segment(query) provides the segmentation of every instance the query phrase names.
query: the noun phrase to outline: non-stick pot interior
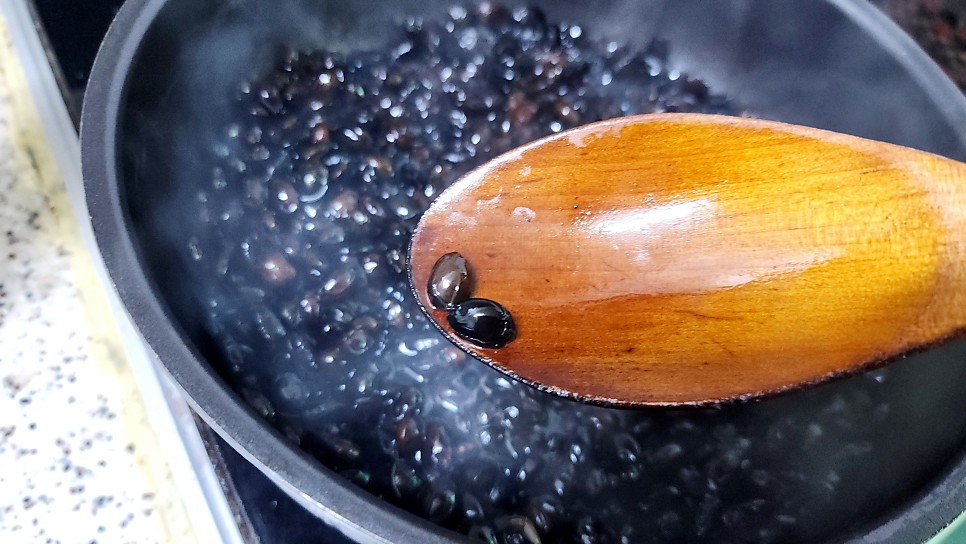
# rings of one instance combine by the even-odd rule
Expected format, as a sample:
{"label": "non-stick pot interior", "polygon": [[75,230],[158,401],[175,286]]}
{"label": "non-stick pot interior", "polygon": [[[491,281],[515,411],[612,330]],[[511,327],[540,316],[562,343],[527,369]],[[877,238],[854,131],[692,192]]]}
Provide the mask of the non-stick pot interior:
{"label": "non-stick pot interior", "polygon": [[[419,213],[440,189],[489,156],[565,125],[628,112],[674,109],[757,115],[899,143],[964,159],[964,128],[953,126],[927,87],[833,4],[786,1],[714,2],[607,1],[591,3],[539,1],[451,10],[451,2],[302,1],[205,3],[169,0],[143,39],[125,85],[117,146],[124,210],[144,268],[185,341],[200,354],[196,365],[216,371],[238,399],[287,437],[289,444],[382,499],[446,527],[478,538],[655,542],[811,541],[859,535],[899,512],[961,458],[966,429],[966,345],[956,341],[861,375],[779,398],[713,409],[628,411],[583,405],[549,396],[507,379],[448,345],[422,317],[405,284],[404,249]],[[576,55],[552,57],[541,72],[565,62],[578,69],[570,82],[523,79],[518,70],[545,42],[562,39]],[[443,65],[497,62],[510,51],[519,58],[492,74],[500,84],[468,78],[449,92]],[[551,91],[560,104],[540,102]]]}

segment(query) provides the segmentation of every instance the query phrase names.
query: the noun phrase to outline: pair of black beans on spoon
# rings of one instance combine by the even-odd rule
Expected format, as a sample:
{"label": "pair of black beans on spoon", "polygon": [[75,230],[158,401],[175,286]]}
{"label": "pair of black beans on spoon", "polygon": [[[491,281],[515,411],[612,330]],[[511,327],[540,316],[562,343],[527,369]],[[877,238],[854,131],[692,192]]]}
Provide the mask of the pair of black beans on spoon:
{"label": "pair of black beans on spoon", "polygon": [[475,287],[475,277],[467,261],[458,253],[453,252],[443,255],[436,263],[431,273],[428,288],[431,301],[436,308],[448,310],[447,320],[454,332],[462,338],[484,348],[501,348],[513,340],[516,334],[516,328],[511,315],[508,310],[495,301],[481,298],[471,298]]}

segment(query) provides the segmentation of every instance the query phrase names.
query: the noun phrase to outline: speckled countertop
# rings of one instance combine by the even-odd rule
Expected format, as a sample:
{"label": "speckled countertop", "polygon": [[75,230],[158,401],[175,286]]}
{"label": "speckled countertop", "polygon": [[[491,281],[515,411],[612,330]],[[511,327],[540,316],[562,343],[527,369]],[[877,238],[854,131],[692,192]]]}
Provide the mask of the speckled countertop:
{"label": "speckled countertop", "polygon": [[90,255],[85,251],[47,141],[41,135],[36,109],[26,87],[24,73],[10,47],[8,36],[0,18],[0,232],[0,393],[0,543],[191,542],[195,540],[185,509],[172,482],[169,466],[155,454],[158,442],[147,422],[147,411],[121,354],[116,323],[97,283]]}

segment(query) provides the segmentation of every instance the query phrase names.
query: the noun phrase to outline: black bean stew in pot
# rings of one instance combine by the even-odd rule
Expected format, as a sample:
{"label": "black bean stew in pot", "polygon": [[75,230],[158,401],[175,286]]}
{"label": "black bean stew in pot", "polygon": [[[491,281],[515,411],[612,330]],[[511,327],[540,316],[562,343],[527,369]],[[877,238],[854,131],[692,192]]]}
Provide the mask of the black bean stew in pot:
{"label": "black bean stew in pot", "polygon": [[668,64],[668,44],[656,41],[642,51],[586,37],[582,27],[553,20],[540,11],[485,5],[454,9],[440,22],[409,21],[391,50],[336,54],[323,51],[282,51],[274,69],[257,80],[240,82],[234,101],[237,116],[208,154],[210,176],[199,183],[191,214],[198,220],[181,246],[191,263],[191,277],[209,334],[219,342],[219,373],[263,416],[298,446],[361,487],[420,516],[484,542],[784,542],[823,539],[847,526],[871,507],[860,490],[874,489],[876,504],[887,504],[917,482],[889,482],[889,464],[906,458],[889,449],[889,428],[908,424],[887,400],[891,368],[804,393],[807,403],[778,400],[719,409],[630,411],[585,405],[551,396],[507,378],[450,344],[426,319],[411,293],[405,266],[409,239],[421,213],[439,193],[461,175],[501,153],[551,133],[620,115],[672,111],[742,114],[734,103]]}

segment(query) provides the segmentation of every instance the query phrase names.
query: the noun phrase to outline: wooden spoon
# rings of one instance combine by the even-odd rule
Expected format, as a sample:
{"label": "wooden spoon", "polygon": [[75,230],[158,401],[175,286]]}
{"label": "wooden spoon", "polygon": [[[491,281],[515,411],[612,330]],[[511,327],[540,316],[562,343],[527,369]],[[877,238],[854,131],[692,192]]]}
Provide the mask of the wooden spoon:
{"label": "wooden spoon", "polygon": [[[763,396],[852,373],[960,333],[966,322],[966,165],[921,151],[814,129],[766,121],[693,114],[665,114],[621,118],[574,129],[514,150],[471,172],[441,194],[422,218],[411,243],[411,280],[416,296],[430,317],[457,345],[494,367],[542,389],[593,403],[620,405],[692,405]],[[473,296],[497,301],[509,311],[516,326],[516,338],[500,349],[485,348],[454,334],[446,309],[433,306],[427,288],[436,261],[451,251],[463,256],[476,279]]]}

